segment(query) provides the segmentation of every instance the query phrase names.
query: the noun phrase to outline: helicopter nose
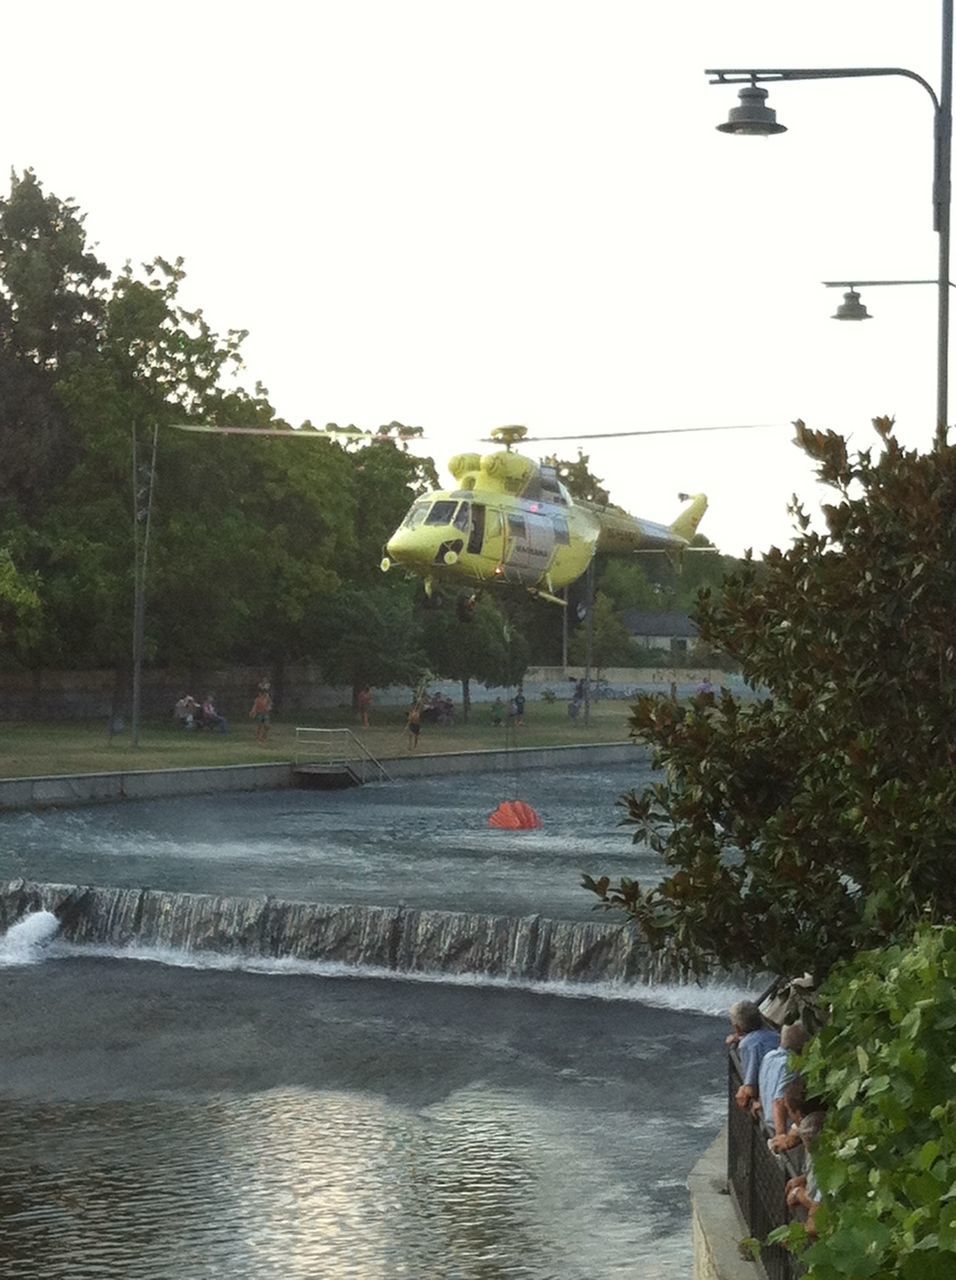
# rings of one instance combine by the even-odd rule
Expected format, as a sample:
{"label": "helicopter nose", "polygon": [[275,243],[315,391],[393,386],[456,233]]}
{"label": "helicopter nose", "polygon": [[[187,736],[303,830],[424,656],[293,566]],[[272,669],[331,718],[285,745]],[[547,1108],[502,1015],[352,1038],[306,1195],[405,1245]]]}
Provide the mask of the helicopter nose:
{"label": "helicopter nose", "polygon": [[406,564],[428,563],[429,557],[429,545],[433,539],[424,537],[420,530],[411,530],[400,528],[391,537],[385,546],[386,555],[393,563]]}
{"label": "helicopter nose", "polygon": [[398,529],[386,545],[385,551],[390,563],[427,567],[442,563],[450,567],[456,563],[462,548],[462,538],[449,539],[449,529],[433,526],[426,530],[419,528],[413,530]]}

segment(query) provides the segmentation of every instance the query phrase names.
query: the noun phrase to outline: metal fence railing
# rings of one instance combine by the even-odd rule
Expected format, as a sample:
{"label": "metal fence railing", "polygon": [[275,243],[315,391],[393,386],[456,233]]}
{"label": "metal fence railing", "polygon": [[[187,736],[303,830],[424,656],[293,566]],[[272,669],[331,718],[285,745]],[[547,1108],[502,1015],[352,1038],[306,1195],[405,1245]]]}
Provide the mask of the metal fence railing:
{"label": "metal fence railing", "polygon": [[[730,1191],[752,1237],[762,1240],[775,1228],[786,1224],[802,1213],[788,1208],[785,1195],[786,1181],[802,1171],[797,1160],[792,1159],[790,1153],[774,1155],[767,1146],[768,1135],[756,1117],[736,1106],[735,1095],[742,1082],[739,1064],[735,1052],[728,1054],[728,1182]],[[796,1255],[777,1244],[762,1249],[760,1261],[769,1280],[797,1280],[805,1275],[805,1269]]]}
{"label": "metal fence railing", "polygon": [[307,764],[348,765],[363,782],[368,780],[369,775],[391,781],[392,777],[382,763],[370,752],[356,735],[347,729],[328,729],[305,727],[295,727],[294,766]]}

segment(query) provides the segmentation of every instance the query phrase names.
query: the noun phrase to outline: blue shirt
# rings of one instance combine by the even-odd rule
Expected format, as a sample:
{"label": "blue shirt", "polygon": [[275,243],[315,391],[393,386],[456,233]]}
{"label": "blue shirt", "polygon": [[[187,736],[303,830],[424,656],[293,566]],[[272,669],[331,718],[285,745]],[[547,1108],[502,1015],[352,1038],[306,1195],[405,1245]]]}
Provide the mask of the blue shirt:
{"label": "blue shirt", "polygon": [[797,1072],[788,1068],[789,1050],[779,1047],[766,1051],[759,1066],[758,1077],[758,1095],[762,1106],[764,1123],[769,1132],[774,1132],[773,1107],[774,1102],[782,1097],[787,1085],[797,1078]]}
{"label": "blue shirt", "polygon": [[738,1052],[741,1064],[743,1085],[757,1087],[760,1066],[766,1053],[779,1046],[779,1032],[765,1028],[750,1032],[742,1037],[738,1044]]}

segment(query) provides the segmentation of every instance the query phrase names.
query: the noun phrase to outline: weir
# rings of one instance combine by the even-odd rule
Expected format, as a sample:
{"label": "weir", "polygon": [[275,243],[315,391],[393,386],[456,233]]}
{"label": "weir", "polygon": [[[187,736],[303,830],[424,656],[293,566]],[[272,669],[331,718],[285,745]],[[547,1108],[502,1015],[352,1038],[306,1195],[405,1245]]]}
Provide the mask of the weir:
{"label": "weir", "polygon": [[13,880],[0,883],[0,932],[32,912],[49,910],[61,920],[61,936],[70,942],[95,946],[164,948],[234,957],[335,961],[352,967],[414,974],[470,975],[540,982],[606,983],[655,982],[673,976],[628,926],[604,921],[573,922],[534,916],[520,917],[392,907],[314,903],[130,889],[90,887]]}

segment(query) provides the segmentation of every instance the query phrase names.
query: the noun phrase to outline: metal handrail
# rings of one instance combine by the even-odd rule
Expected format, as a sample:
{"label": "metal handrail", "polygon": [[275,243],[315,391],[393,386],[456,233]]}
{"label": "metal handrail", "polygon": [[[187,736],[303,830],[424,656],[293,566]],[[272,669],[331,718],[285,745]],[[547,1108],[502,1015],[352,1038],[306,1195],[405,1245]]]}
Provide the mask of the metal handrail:
{"label": "metal handrail", "polygon": [[[784,1189],[788,1179],[801,1171],[786,1154],[774,1155],[768,1149],[766,1132],[756,1117],[736,1105],[735,1096],[742,1082],[740,1066],[736,1055],[732,1050],[728,1057],[728,1188],[752,1236],[762,1240],[775,1228],[784,1225],[802,1215],[788,1210]],[[767,1280],[797,1280],[805,1275],[805,1268],[797,1256],[780,1245],[769,1245],[761,1250],[760,1263]]]}
{"label": "metal handrail", "polygon": [[[300,764],[300,755],[298,748],[307,735],[314,735],[329,743],[337,736],[341,739],[343,735],[357,751],[358,757],[374,766],[386,781],[394,780],[380,761],[372,754],[361,740],[351,730],[343,728],[330,729],[296,726],[295,731],[296,752],[294,758],[294,765]],[[331,750],[326,757],[329,763],[338,763],[332,759]],[[350,763],[350,759],[347,755],[341,763]]]}

